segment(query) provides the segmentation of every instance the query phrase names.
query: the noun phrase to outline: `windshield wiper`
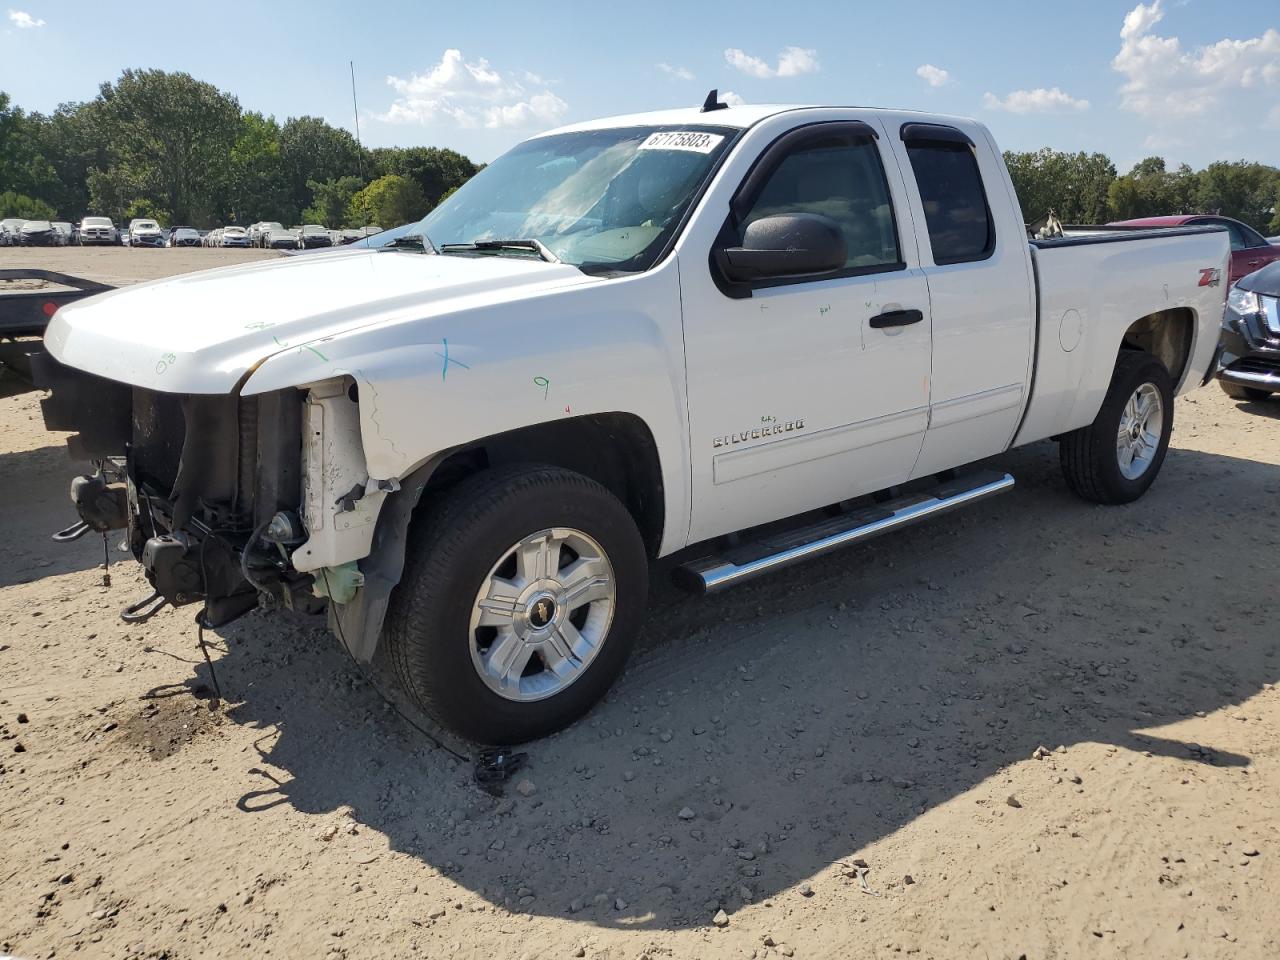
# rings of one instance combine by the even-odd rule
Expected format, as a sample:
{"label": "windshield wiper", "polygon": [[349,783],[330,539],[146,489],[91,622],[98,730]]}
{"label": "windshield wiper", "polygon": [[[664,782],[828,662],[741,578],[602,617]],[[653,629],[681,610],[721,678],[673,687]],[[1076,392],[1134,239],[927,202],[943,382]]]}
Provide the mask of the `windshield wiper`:
{"label": "windshield wiper", "polygon": [[440,252],[425,233],[416,233],[401,236],[377,249],[386,250],[418,250],[424,253],[436,254]]}
{"label": "windshield wiper", "polygon": [[542,260],[552,263],[561,263],[560,259],[538,239],[487,239],[464,243],[451,243],[441,244],[440,252],[493,250],[498,251],[506,249],[528,250],[537,254]]}

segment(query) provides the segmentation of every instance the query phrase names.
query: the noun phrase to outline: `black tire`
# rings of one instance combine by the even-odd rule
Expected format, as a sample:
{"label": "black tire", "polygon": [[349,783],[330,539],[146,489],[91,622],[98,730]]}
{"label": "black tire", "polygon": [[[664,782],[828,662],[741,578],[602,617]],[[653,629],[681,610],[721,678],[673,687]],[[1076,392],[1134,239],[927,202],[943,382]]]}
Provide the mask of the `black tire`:
{"label": "black tire", "polygon": [[[1131,502],[1142,496],[1155,480],[1165,459],[1173,425],[1173,385],[1168,371],[1158,359],[1145,351],[1122,350],[1118,357],[1110,385],[1093,424],[1062,435],[1059,446],[1061,468],[1069,488],[1083,499],[1102,504],[1122,504]],[[1154,456],[1143,473],[1134,479],[1126,478],[1121,470],[1116,444],[1123,412],[1129,400],[1142,385],[1149,383],[1159,391],[1163,412],[1162,431]]]}
{"label": "black tire", "polygon": [[[469,739],[486,744],[520,743],[547,735],[578,719],[608,690],[624,666],[646,606],[649,568],[643,542],[632,516],[613,494],[586,476],[552,466],[516,465],[483,471],[453,487],[416,519],[411,531],[403,576],[392,595],[384,634],[393,667],[406,694],[441,723]],[[612,565],[616,590],[613,618],[595,656],[565,689],[541,700],[515,701],[498,694],[485,683],[472,659],[471,613],[480,585],[503,556],[525,537],[553,526],[580,530],[598,543]]]}
{"label": "black tire", "polygon": [[1219,384],[1225,394],[1233,399],[1257,402],[1262,402],[1272,398],[1272,391],[1235,384],[1219,379]]}

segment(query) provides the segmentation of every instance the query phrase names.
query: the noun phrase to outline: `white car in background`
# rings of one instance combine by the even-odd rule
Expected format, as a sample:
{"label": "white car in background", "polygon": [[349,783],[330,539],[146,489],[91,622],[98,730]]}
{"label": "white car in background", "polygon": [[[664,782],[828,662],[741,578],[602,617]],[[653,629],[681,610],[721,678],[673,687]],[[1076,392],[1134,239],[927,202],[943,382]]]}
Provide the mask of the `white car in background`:
{"label": "white car in background", "polygon": [[6,218],[0,222],[0,245],[7,246],[14,246],[19,244],[19,238],[22,226],[27,222],[24,218]]}
{"label": "white car in background", "polygon": [[127,244],[132,247],[163,247],[165,243],[165,236],[157,221],[153,219],[139,218],[131,221],[129,226]]}
{"label": "white car in background", "polygon": [[224,248],[231,247],[246,247],[250,246],[249,238],[245,228],[237,226],[229,226],[222,229],[220,237],[219,246]]}
{"label": "white car in background", "polygon": [[79,226],[77,240],[78,245],[104,244],[115,245],[119,242],[118,232],[112,220],[108,217],[90,216],[82,219]]}

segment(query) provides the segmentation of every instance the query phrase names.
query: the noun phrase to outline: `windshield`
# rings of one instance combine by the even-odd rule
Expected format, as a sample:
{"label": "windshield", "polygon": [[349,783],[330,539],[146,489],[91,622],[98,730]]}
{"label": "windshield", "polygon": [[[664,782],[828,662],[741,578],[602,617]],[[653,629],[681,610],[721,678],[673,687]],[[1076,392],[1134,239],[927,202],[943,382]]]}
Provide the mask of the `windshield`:
{"label": "windshield", "polygon": [[[448,252],[447,245],[518,239],[539,241],[563,262],[586,269],[601,271],[643,271],[654,264],[736,131],[728,127],[648,126],[574,132],[532,139],[519,145],[486,167],[407,233],[425,233],[436,249]],[[485,250],[485,254],[538,255],[528,250]]]}
{"label": "windshield", "polygon": [[111,226],[112,222],[109,218],[101,217],[88,217],[83,220],[83,224],[86,226]]}
{"label": "windshield", "polygon": [[148,230],[159,229],[157,222],[152,220],[141,220],[135,222],[134,229],[143,230]]}

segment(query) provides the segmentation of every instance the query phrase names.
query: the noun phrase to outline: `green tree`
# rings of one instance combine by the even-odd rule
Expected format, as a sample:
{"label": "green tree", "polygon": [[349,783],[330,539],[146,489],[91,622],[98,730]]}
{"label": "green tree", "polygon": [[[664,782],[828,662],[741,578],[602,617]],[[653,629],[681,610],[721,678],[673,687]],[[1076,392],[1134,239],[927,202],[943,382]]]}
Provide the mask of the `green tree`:
{"label": "green tree", "polygon": [[1275,213],[1277,191],[1280,186],[1280,169],[1262,163],[1242,161],[1213,163],[1200,173],[1197,197],[1202,212],[1220,214],[1238,219],[1259,230],[1267,230]]}
{"label": "green tree", "polygon": [[60,104],[51,115],[33,114],[33,132],[40,151],[49,161],[56,175],[56,182],[51,189],[49,199],[67,218],[76,218],[94,211],[89,210],[88,176],[91,170],[109,167],[108,139],[99,130],[100,104],[93,102]]}
{"label": "green tree", "polygon": [[0,194],[0,219],[15,218],[42,220],[54,220],[56,216],[54,208],[43,201],[12,191],[6,191]]}
{"label": "green tree", "polygon": [[1030,221],[1053,209],[1064,223],[1098,223],[1106,221],[1108,210],[1108,190],[1116,175],[1113,163],[1104,154],[1079,152],[1074,154],[1044,148],[1033,152],[1006,152],[1004,156],[1025,218]]}
{"label": "green tree", "polygon": [[339,228],[347,225],[347,215],[352,199],[360,190],[362,186],[360,179],[355,176],[345,176],[323,182],[312,180],[307,183],[312,195],[312,204],[301,211],[302,222],[320,224],[332,228]]}
{"label": "green tree", "polygon": [[57,176],[52,166],[40,150],[36,134],[37,120],[19,108],[12,106],[10,97],[0,90],[0,188],[47,201],[57,189]]}
{"label": "green tree", "polygon": [[237,99],[184,73],[168,73],[158,70],[126,70],[115,84],[105,83],[100,89],[103,133],[109,138],[113,167],[122,179],[138,183],[151,203],[172,213],[179,222],[203,222],[211,216],[225,176],[227,161],[239,130],[240,110]]}
{"label": "green tree", "polygon": [[415,180],[395,174],[387,174],[354,195],[350,203],[347,220],[353,224],[375,224],[387,227],[393,227],[420,219],[429,210],[429,204],[421,188]]}
{"label": "green tree", "polygon": [[396,174],[415,181],[430,205],[434,207],[447,195],[478,172],[479,167],[468,158],[452,150],[432,147],[410,147],[406,148],[380,148],[372,151],[373,168],[377,176]]}
{"label": "green tree", "polygon": [[280,152],[280,128],[274,119],[255,112],[248,112],[241,117],[238,134],[230,153],[224,194],[220,211],[224,219],[245,223],[267,220],[289,223],[296,222],[299,215],[299,208],[292,205]]}
{"label": "green tree", "polygon": [[[348,177],[356,178],[360,168],[360,152],[354,138],[348,131],[333,127],[318,118],[305,116],[286,120],[278,136],[280,157],[288,193],[288,202],[294,208],[301,210],[313,201],[312,181],[324,183]],[[364,184],[358,181],[354,190],[360,189]],[[339,213],[345,212],[345,200]]]}

